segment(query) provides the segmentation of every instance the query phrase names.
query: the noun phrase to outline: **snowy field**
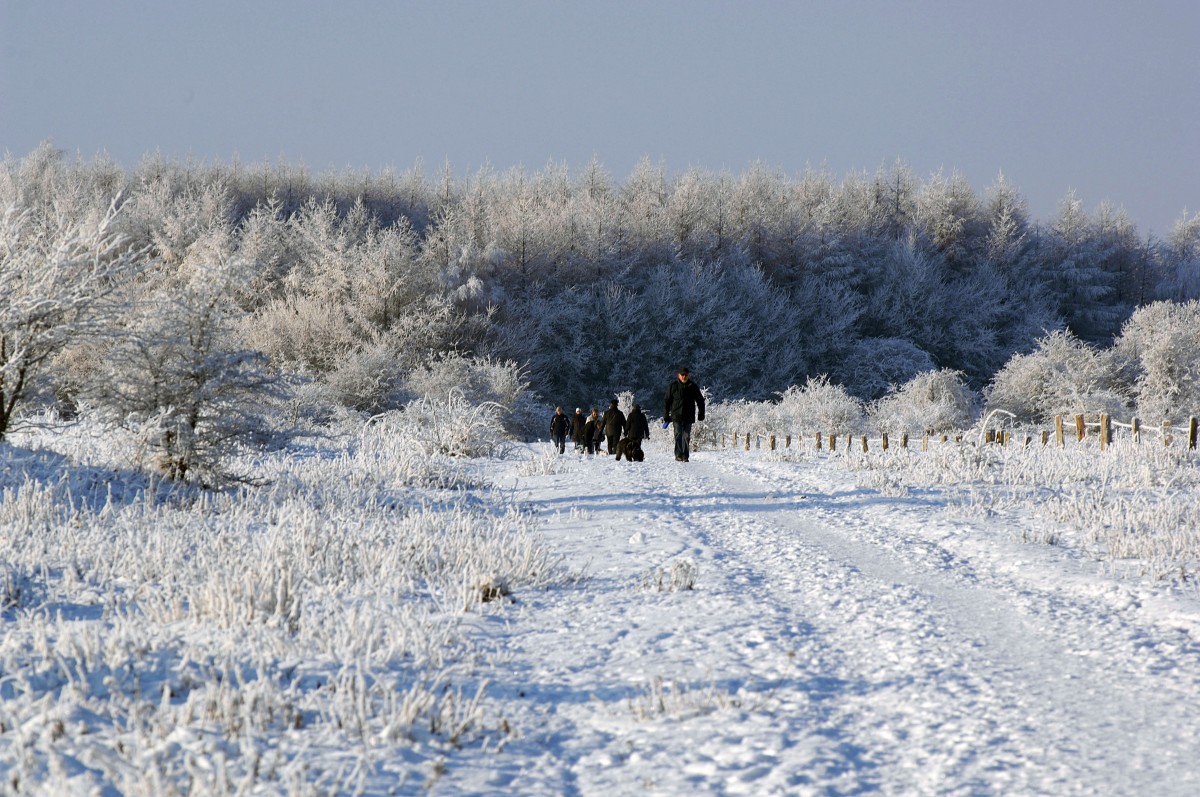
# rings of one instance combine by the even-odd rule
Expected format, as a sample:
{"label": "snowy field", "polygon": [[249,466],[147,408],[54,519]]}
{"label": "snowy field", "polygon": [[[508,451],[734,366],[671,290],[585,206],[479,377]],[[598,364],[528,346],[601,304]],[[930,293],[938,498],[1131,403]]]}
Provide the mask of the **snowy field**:
{"label": "snowy field", "polygon": [[382,423],[347,438],[253,463],[269,485],[214,497],[166,487],[120,467],[130,454],[80,432],[18,436],[0,447],[0,794],[300,794],[1195,795],[1200,786],[1200,599],[1195,578],[1196,461],[1177,447],[1030,449],[950,445],[864,453],[853,448],[705,449],[677,464],[657,427],[642,464],[551,452],[546,445],[512,445],[488,459],[438,458]]}

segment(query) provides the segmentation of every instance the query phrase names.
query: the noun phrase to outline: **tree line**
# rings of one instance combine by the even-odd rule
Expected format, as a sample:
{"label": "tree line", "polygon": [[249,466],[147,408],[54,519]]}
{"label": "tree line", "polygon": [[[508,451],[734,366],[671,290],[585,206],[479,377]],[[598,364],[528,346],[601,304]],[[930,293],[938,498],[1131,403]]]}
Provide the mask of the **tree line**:
{"label": "tree line", "polygon": [[[1120,209],[1106,203],[1091,213],[1070,193],[1051,220],[1032,219],[1022,195],[1002,176],[979,194],[957,173],[918,179],[904,163],[838,179],[820,170],[793,176],[756,164],[740,175],[691,169],[679,175],[645,160],[619,183],[595,160],[576,173],[557,163],[536,172],[482,170],[460,179],[448,165],[430,176],[419,163],[407,171],[313,173],[287,164],[196,163],[151,156],[129,171],[106,158],[72,159],[46,143],[24,157],[7,156],[0,171],[0,208],[6,211],[0,278],[3,431],[17,396],[75,396],[147,415],[180,396],[148,395],[136,375],[159,368],[159,394],[184,372],[241,373],[248,392],[268,384],[267,373],[289,375],[310,399],[370,414],[402,406],[438,368],[490,374],[507,362],[547,401],[580,406],[623,391],[659,391],[666,378],[685,363],[720,399],[765,399],[821,374],[869,401],[929,370],[957,370],[973,389],[983,388],[1014,355],[1030,354],[1047,334],[1061,331],[1086,344],[1108,345],[1137,308],[1157,300],[1183,301],[1200,296],[1200,216],[1182,217],[1166,241],[1144,236]],[[59,337],[40,354],[29,348],[40,293],[57,296]]]}

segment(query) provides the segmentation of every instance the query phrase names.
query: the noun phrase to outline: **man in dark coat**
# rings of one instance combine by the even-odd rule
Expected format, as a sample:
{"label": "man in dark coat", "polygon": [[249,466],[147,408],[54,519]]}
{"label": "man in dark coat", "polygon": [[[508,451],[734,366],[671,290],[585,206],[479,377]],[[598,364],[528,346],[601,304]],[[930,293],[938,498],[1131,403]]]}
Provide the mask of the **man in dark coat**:
{"label": "man in dark coat", "polygon": [[613,399],[603,417],[604,433],[606,438],[608,454],[615,454],[617,445],[626,425],[626,418],[624,414],[619,408],[617,399]]}
{"label": "man in dark coat", "polygon": [[697,420],[703,421],[705,414],[705,401],[701,390],[691,379],[688,368],[681,368],[677,374],[677,378],[671,382],[666,392],[664,405],[663,422],[672,424],[674,438],[675,456],[676,461],[688,462],[690,455],[690,437],[692,426]]}
{"label": "man in dark coat", "polygon": [[582,412],[581,408],[576,408],[572,421],[571,436],[577,452],[582,452],[585,448],[586,437],[585,436],[585,430],[587,418]]}
{"label": "man in dark coat", "polygon": [[642,445],[642,441],[649,438],[650,434],[648,421],[641,409],[639,404],[634,404],[627,418],[626,435],[632,442],[632,444],[636,449],[640,450]]}
{"label": "man in dark coat", "polygon": [[550,437],[555,447],[561,455],[565,452],[565,442],[567,434],[570,428],[570,419],[565,415],[561,406],[556,408],[550,423]]}

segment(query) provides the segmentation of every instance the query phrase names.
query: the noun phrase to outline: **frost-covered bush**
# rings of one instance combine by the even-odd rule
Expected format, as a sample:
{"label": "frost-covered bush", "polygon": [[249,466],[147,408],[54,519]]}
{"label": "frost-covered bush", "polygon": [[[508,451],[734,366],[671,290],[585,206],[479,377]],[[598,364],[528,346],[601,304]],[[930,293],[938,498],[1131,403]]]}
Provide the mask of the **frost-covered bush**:
{"label": "frost-covered bush", "polygon": [[943,369],[919,374],[890,395],[884,397],[870,407],[869,413],[872,423],[877,430],[883,432],[941,432],[963,429],[970,425],[977,411],[977,397],[965,383],[963,374],[958,371]]}
{"label": "frost-covered bush", "polygon": [[414,368],[404,381],[404,389],[411,394],[428,400],[431,407],[453,406],[463,413],[478,405],[495,405],[487,413],[494,413],[497,428],[517,437],[540,436],[551,413],[532,392],[525,369],[513,361],[498,362],[489,358],[471,357],[452,351],[436,357]]}
{"label": "frost-covered bush", "polygon": [[463,457],[484,457],[500,455],[507,451],[508,439],[501,420],[506,412],[501,405],[492,401],[478,402],[468,401],[462,391],[452,390],[446,397],[438,398],[428,395],[410,402],[402,410],[387,413],[373,420],[373,434],[382,434],[406,441],[412,446],[428,455]]}
{"label": "frost-covered bush", "polygon": [[1157,302],[1138,309],[1125,324],[1112,350],[1114,360],[1126,382],[1131,385],[1136,398],[1137,414],[1148,421],[1166,420],[1178,423],[1190,416],[1200,414],[1200,301],[1192,300],[1185,303]]}
{"label": "frost-covered bush", "polygon": [[247,344],[263,352],[276,361],[294,370],[308,374],[322,374],[335,368],[356,347],[356,336],[341,308],[319,299],[300,296],[290,296],[272,301],[252,316],[245,316],[241,324],[241,333]]}
{"label": "frost-covered bush", "polygon": [[1043,423],[1060,414],[1105,413],[1115,417],[1127,416],[1130,412],[1127,391],[1118,376],[1111,352],[1093,347],[1066,331],[1056,331],[1038,340],[1036,350],[1029,354],[1013,356],[995,376],[984,396],[988,410],[1001,409],[1013,414],[1018,422]]}
{"label": "frost-covered bush", "polygon": [[761,434],[770,433],[778,419],[775,404],[768,402],[755,402],[744,400],[737,400],[717,403],[707,408],[705,426],[717,434]]}
{"label": "frost-covered bush", "polygon": [[691,559],[679,559],[665,565],[654,568],[642,578],[642,584],[645,589],[660,592],[667,592],[688,591],[694,589],[698,572],[696,564]]}
{"label": "frost-covered bush", "polygon": [[824,434],[841,434],[860,431],[864,428],[865,408],[861,401],[850,395],[843,386],[831,383],[826,376],[808,379],[804,385],[788,387],[776,402],[756,402],[743,400],[718,403],[708,409],[706,426],[713,434],[792,435],[796,436],[818,431]]}
{"label": "frost-covered bush", "polygon": [[810,377],[803,386],[792,386],[783,392],[775,409],[779,423],[774,432],[800,434],[812,431],[835,434],[857,432],[864,428],[865,410],[863,403],[852,395],[841,385],[832,383],[825,375],[814,378]]}

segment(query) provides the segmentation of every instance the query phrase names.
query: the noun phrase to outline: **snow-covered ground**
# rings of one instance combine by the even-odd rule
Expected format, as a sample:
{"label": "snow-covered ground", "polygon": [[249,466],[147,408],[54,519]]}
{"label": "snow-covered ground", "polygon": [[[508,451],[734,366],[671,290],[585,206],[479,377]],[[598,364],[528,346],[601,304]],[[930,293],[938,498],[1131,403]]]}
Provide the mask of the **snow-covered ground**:
{"label": "snow-covered ground", "polygon": [[[560,459],[542,444],[520,447],[508,457],[469,463],[474,483],[491,482],[524,512],[509,517],[513,544],[541,543],[521,560],[558,559],[540,578],[512,579],[505,598],[461,606],[434,600],[428,614],[385,618],[384,607],[415,604],[425,587],[405,587],[375,606],[385,581],[362,552],[340,552],[338,561],[358,561],[363,585],[324,590],[297,574],[294,598],[280,597],[247,622],[210,607],[203,619],[158,597],[154,628],[135,638],[112,639],[125,615],[93,564],[80,564],[74,577],[12,565],[29,592],[0,616],[13,635],[0,644],[0,765],[27,778],[0,782],[3,793],[163,793],[182,792],[555,795],[698,794],[1194,795],[1200,788],[1200,599],[1181,584],[1118,577],[1080,547],[1027,542],[1047,538],[1045,515],[1034,504],[1003,512],[963,513],[945,488],[873,487],[842,451],[700,450],[686,463],[673,462],[658,429],[643,464],[569,453]],[[362,508],[322,525],[316,499],[306,499],[315,515],[279,509],[290,525],[261,552],[283,559],[288,537],[303,536],[314,555],[336,561],[312,536],[375,528],[371,509],[407,494],[378,462],[368,466],[362,449],[357,460],[330,464],[328,474],[361,472]],[[427,706],[406,712],[381,707],[379,689],[360,688],[345,673],[358,660],[365,674],[393,673],[389,688]],[[438,612],[455,623],[435,655],[387,635],[430,626]],[[252,711],[288,711],[319,692],[330,708],[254,720]],[[55,603],[54,579],[109,596]],[[5,534],[42,510],[28,500],[6,515]],[[425,694],[409,683],[421,667],[445,676]],[[223,634],[261,647],[236,653],[210,637]],[[246,521],[247,535],[272,536],[274,519]],[[379,717],[421,717],[414,727],[392,732]],[[217,507],[208,527],[242,522],[237,512]],[[372,536],[382,548],[424,533],[414,524],[399,537]],[[129,574],[129,603],[155,594]],[[328,696],[332,683],[359,696],[350,707]],[[223,674],[238,701],[200,681]],[[186,643],[219,651],[207,659],[175,652]],[[111,648],[125,646],[129,672],[112,665]],[[351,593],[355,615],[325,610]],[[125,771],[153,763],[166,782]],[[311,637],[317,654],[301,661],[297,640]],[[439,689],[457,703],[429,710]],[[311,603],[293,617],[284,607],[297,599]],[[165,521],[148,539],[178,532]],[[111,662],[103,680],[84,671]],[[246,622],[258,623],[256,636],[238,636]],[[356,716],[369,732],[347,734]],[[106,714],[96,697],[123,707]]]}
{"label": "snow-covered ground", "polygon": [[[551,545],[593,576],[577,587],[518,596],[519,603],[484,631],[506,655],[488,676],[518,730],[505,755],[447,768],[444,789],[468,792],[506,789],[545,794],[1195,794],[1200,787],[1200,604],[1166,590],[1098,575],[1098,564],[1064,548],[1024,543],[1012,521],[990,525],[953,520],[935,492],[891,498],[860,487],[833,455],[812,454],[782,463],[752,452],[716,450],[679,464],[656,452],[641,466],[603,457],[573,461],[562,473],[509,480],[540,514]],[[691,590],[660,591],[645,584],[669,584],[671,569],[695,572]]]}

